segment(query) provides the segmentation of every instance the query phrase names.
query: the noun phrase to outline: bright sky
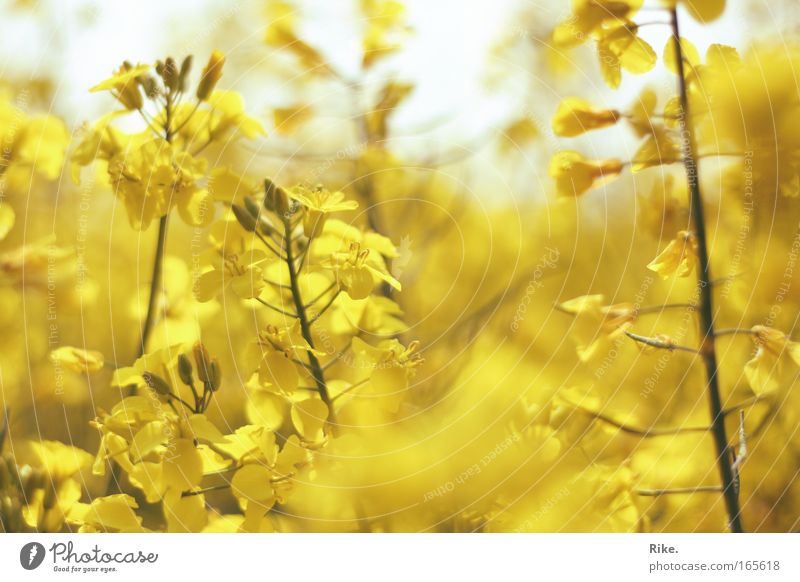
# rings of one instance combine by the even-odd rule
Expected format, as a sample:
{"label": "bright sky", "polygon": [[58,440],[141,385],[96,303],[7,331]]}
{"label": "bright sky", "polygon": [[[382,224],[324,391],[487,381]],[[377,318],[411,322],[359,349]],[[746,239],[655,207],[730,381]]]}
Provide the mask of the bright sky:
{"label": "bright sky", "polygon": [[[100,97],[86,93],[86,89],[105,77],[124,59],[149,63],[169,52],[179,58],[187,52],[196,51],[199,62],[218,41],[231,45],[218,47],[228,52],[230,63],[268,58],[268,51],[260,42],[265,21],[262,1],[162,0],[139,0],[135,2],[102,2],[98,0],[42,0],[34,17],[25,10],[4,6],[0,39],[0,75],[50,72],[58,86],[58,111],[74,123],[93,118],[109,104]],[[526,27],[559,20],[570,9],[567,0],[408,0],[409,21],[415,32],[405,54],[396,62],[403,78],[414,80],[418,86],[406,109],[398,113],[398,126],[415,126],[445,120],[455,139],[464,139],[494,125],[507,115],[513,96],[489,93],[486,88],[487,53],[502,36],[527,31]],[[345,71],[353,65],[353,3],[348,0],[306,0],[299,2],[308,18],[304,18],[308,40],[325,50]],[[747,12],[741,8],[746,0],[730,0],[725,17],[711,26],[701,26],[686,17],[683,32],[703,51],[711,43],[742,44],[744,30],[748,30]],[[641,31],[660,53],[669,34],[665,27],[649,26]],[[621,93],[614,97],[617,103],[630,101],[645,81],[628,75]],[[242,34],[222,41],[216,33],[235,22]],[[787,2],[774,2],[775,21],[785,18]],[[269,92],[263,91],[265,102],[256,104],[255,112],[264,115],[270,99]],[[508,76],[532,74],[517,65],[508,66]],[[612,97],[599,85],[593,88],[601,102]],[[524,13],[537,15],[533,23],[518,18]],[[650,20],[644,12],[638,20]],[[664,18],[653,12],[653,20]]]}

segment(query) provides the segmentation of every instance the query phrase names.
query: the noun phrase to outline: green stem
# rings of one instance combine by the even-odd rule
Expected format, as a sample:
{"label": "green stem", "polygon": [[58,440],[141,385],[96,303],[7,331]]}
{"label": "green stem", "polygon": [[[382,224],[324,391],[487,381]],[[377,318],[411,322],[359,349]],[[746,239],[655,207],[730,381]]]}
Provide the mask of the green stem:
{"label": "green stem", "polygon": [[284,218],[284,231],[286,262],[289,272],[291,293],[301,328],[302,336],[311,348],[307,353],[309,361],[309,368],[322,401],[328,406],[330,422],[335,424],[335,414],[333,404],[328,391],[321,365],[313,351],[314,345],[309,322],[304,302],[299,288],[298,275],[294,262],[291,233],[292,229],[290,218]]}
{"label": "green stem", "polygon": [[164,251],[165,251],[168,226],[168,215],[163,215],[159,222],[159,226],[157,243],[154,260],[149,294],[148,307],[140,338],[140,342],[136,358],[143,356],[146,351],[146,346],[153,329],[156,320],[157,304],[162,276]]}
{"label": "green stem", "polygon": [[700,287],[700,301],[698,306],[700,318],[702,344],[700,350],[705,366],[713,435],[717,456],[716,460],[720,476],[730,530],[735,533],[744,532],[737,490],[732,466],[718,377],[718,368],[715,343],[713,301],[708,250],[705,227],[703,201],[701,193],[697,168],[696,147],[693,134],[689,121],[689,103],[684,70],[683,52],[681,45],[677,9],[673,8],[670,12],[678,72],[678,86],[682,112],[680,119],[681,128],[684,139],[684,164],[689,187],[690,199],[690,211],[693,218],[698,245],[698,283]]}

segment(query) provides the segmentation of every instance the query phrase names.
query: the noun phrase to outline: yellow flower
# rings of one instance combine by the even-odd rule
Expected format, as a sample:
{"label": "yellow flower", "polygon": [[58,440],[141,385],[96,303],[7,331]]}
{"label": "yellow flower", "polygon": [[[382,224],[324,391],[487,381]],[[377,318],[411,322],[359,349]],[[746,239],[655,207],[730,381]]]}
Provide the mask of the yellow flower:
{"label": "yellow flower", "polygon": [[50,359],[55,364],[64,366],[73,371],[79,373],[87,373],[99,371],[104,367],[104,359],[103,354],[97,351],[85,350],[69,346],[63,346],[53,350],[50,354]]}
{"label": "yellow flower", "polygon": [[138,79],[150,70],[150,65],[140,65],[134,66],[129,63],[125,62],[120,67],[114,74],[114,75],[91,88],[89,92],[109,91],[129,110],[135,110],[140,109],[143,105],[143,97],[139,85]]}
{"label": "yellow flower", "polygon": [[88,504],[76,504],[69,513],[69,522],[79,526],[79,531],[83,533],[116,532],[140,532],[144,531],[141,525],[142,519],[133,510],[139,507],[134,498],[128,495],[119,494],[103,497],[99,497]]}
{"label": "yellow flower", "polygon": [[210,109],[199,110],[181,127],[180,134],[187,143],[194,144],[214,141],[221,142],[234,138],[239,134],[250,139],[267,134],[259,121],[245,113],[244,99],[240,94],[232,91],[215,90],[207,99]]}
{"label": "yellow flower", "polygon": [[659,274],[664,280],[675,274],[679,277],[687,277],[692,273],[697,264],[697,257],[698,245],[696,237],[692,232],[683,229],[654,260],[646,267]]}
{"label": "yellow flower", "polygon": [[374,258],[377,253],[371,253],[369,248],[362,248],[360,243],[352,242],[346,252],[334,252],[324,264],[325,267],[335,272],[339,284],[348,294],[352,299],[364,299],[369,296],[375,286],[377,280],[383,281],[400,292],[401,284],[386,269],[383,261]]}
{"label": "yellow flower", "polygon": [[614,28],[603,30],[598,39],[598,54],[602,72],[605,82],[612,88],[617,88],[621,81],[621,73],[622,69],[634,74],[641,74],[649,71],[655,66],[657,59],[656,53],[650,45],[638,36],[638,26],[630,21]]}
{"label": "yellow flower", "polygon": [[719,18],[724,11],[727,0],[661,0],[661,4],[671,9],[676,7],[678,3],[684,6],[692,17],[698,21],[704,23],[710,22]]}
{"label": "yellow flower", "polygon": [[636,310],[633,304],[625,303],[610,305],[604,305],[605,299],[603,295],[598,294],[578,297],[562,303],[560,307],[565,311],[575,315],[575,320],[571,331],[577,345],[576,350],[580,359],[587,362],[600,348],[624,333],[637,318]]}
{"label": "yellow flower", "polygon": [[554,43],[561,47],[574,47],[587,41],[592,34],[607,25],[616,23],[633,17],[642,4],[643,0],[572,0],[573,12],[566,21],[558,25],[554,31],[553,36]]}
{"label": "yellow flower", "polygon": [[196,183],[205,173],[206,164],[204,160],[193,158],[188,152],[176,152],[171,144],[161,139],[148,141],[132,151],[118,153],[109,162],[108,171],[115,193],[125,204],[130,223],[134,228],[145,230],[152,221],[166,215],[175,206],[183,220],[190,225],[201,226],[209,224],[214,218],[213,199],[207,190],[200,188]]}
{"label": "yellow flower", "polygon": [[549,175],[556,180],[557,195],[561,197],[577,197],[589,190],[599,186],[620,174],[623,168],[622,162],[614,159],[604,160],[588,160],[578,153],[573,151],[558,152],[552,159],[549,168]]}
{"label": "yellow flower", "polygon": [[[63,122],[53,115],[38,115],[30,117],[12,102],[10,92],[0,89],[0,163],[0,179],[13,173],[15,169],[23,167],[34,171],[49,180],[55,180],[60,174],[70,136]],[[25,178],[25,186],[27,189],[29,180]],[[2,185],[8,187],[7,183]]]}
{"label": "yellow flower", "polygon": [[577,97],[568,97],[561,102],[552,121],[552,126],[556,135],[567,137],[575,137],[588,131],[614,125],[620,117],[619,112],[614,110],[596,110],[586,101]]}
{"label": "yellow flower", "polygon": [[322,232],[329,213],[357,209],[358,203],[353,200],[345,200],[345,194],[339,191],[331,192],[319,186],[312,189],[299,185],[289,190],[288,195],[303,206],[305,213],[303,220],[304,232],[307,238],[313,238]]}
{"label": "yellow flower", "polygon": [[757,348],[756,354],[745,366],[744,371],[750,385],[754,392],[758,395],[774,393],[778,390],[782,381],[782,371],[787,356],[795,365],[800,366],[800,344],[791,341],[785,333],[769,327],[758,325],[752,328],[752,336]]}
{"label": "yellow flower", "polygon": [[405,4],[397,0],[361,0],[360,4],[366,29],[363,38],[363,56],[362,63],[364,68],[369,68],[380,59],[389,55],[401,48],[400,44],[393,39],[408,29],[405,25]]}

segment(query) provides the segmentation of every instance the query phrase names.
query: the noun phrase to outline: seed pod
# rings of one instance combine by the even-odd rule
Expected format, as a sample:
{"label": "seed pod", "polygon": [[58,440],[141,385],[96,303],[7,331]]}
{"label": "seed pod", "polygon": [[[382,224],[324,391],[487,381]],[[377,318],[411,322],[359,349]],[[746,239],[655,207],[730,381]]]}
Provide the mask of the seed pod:
{"label": "seed pod", "polygon": [[150,372],[144,372],[142,375],[147,385],[157,394],[161,396],[167,396],[171,395],[171,389],[168,383],[162,377]]}
{"label": "seed pod", "polygon": [[257,221],[247,210],[235,204],[231,204],[231,208],[238,222],[247,232],[255,232],[257,228]]}
{"label": "seed pod", "polygon": [[178,368],[179,376],[181,380],[185,385],[190,386],[193,384],[193,379],[192,366],[190,361],[187,355],[181,352],[178,357]]}

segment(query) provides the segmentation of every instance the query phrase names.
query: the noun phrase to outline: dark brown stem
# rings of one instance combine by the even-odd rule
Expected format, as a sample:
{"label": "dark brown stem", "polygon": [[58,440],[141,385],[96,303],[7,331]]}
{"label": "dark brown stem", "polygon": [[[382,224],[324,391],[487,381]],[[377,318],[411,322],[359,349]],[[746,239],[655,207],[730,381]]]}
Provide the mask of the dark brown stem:
{"label": "dark brown stem", "polygon": [[670,12],[678,72],[678,85],[681,108],[680,124],[683,137],[683,155],[690,196],[690,210],[693,220],[698,245],[698,281],[700,292],[699,310],[702,342],[700,352],[705,365],[712,429],[716,449],[717,461],[730,530],[736,534],[744,531],[735,479],[732,466],[718,377],[718,367],[715,346],[714,319],[710,266],[705,227],[703,201],[698,177],[696,147],[689,117],[689,102],[686,84],[677,9],[673,8]]}

